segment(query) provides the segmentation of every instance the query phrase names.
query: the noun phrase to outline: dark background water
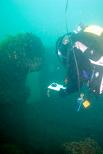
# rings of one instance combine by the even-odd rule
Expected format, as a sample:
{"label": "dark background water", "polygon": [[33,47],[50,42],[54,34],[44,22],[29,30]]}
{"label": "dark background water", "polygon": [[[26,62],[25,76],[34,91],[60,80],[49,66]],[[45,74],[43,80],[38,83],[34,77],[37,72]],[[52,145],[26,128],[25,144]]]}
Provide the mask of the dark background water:
{"label": "dark background water", "polygon": [[[55,95],[49,98],[47,96],[47,85],[54,81],[62,82],[65,75],[65,70],[59,63],[56,58],[54,53],[55,49],[55,42],[58,36],[65,32],[65,1],[55,0],[50,1],[46,0],[43,1],[39,0],[38,1],[28,0],[23,1],[17,0],[5,0],[0,2],[0,38],[1,40],[8,35],[13,34],[13,35],[19,32],[33,32],[40,37],[44,44],[46,48],[45,58],[45,62],[43,68],[40,72],[36,72],[28,74],[27,83],[31,90],[31,96],[26,104],[22,101],[18,104],[0,104],[0,134],[1,142],[7,142],[16,143],[20,145],[24,146],[24,149],[28,149],[35,152],[40,153],[44,151],[46,153],[60,153],[61,147],[63,143],[76,140],[80,140],[84,138],[89,137],[96,139],[102,147],[103,145],[103,100],[93,99],[91,106],[88,110],[84,110],[84,109],[79,112],[75,112],[75,105],[78,94],[74,94],[69,96],[65,98],[59,98],[59,96]],[[97,1],[81,0],[73,0],[69,1],[68,14],[68,22],[69,30],[74,30],[77,25],[82,22],[87,25],[92,23],[97,24],[103,25],[102,16],[102,0]]]}

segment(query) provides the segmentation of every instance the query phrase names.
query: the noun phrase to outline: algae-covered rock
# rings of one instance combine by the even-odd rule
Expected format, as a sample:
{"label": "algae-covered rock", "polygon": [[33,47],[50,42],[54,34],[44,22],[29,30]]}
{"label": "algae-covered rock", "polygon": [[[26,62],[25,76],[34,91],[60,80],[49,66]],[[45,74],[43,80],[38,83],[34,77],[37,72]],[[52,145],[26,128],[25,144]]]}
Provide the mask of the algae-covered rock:
{"label": "algae-covered rock", "polygon": [[2,65],[4,61],[5,64],[9,64],[10,62],[11,66],[13,63],[15,66],[15,67],[23,69],[34,69],[34,71],[36,70],[37,66],[39,67],[42,63],[44,52],[44,47],[39,37],[38,37],[31,33],[20,33],[22,34],[18,34],[15,36],[10,36],[6,39],[0,43],[0,60],[2,56]]}
{"label": "algae-covered rock", "polygon": [[44,51],[44,47],[41,41],[38,37],[31,33],[20,33],[22,34],[18,34],[15,36],[10,36],[6,39],[0,43],[0,103],[17,103],[26,102],[27,99],[29,95],[29,90],[26,86],[25,84],[28,73],[32,71],[38,71],[40,70],[42,65],[43,65]]}
{"label": "algae-covered rock", "polygon": [[95,140],[90,138],[86,138],[86,139],[80,141],[76,141],[68,143],[66,143],[63,145],[66,152],[66,154],[103,154],[103,151],[99,145]]}

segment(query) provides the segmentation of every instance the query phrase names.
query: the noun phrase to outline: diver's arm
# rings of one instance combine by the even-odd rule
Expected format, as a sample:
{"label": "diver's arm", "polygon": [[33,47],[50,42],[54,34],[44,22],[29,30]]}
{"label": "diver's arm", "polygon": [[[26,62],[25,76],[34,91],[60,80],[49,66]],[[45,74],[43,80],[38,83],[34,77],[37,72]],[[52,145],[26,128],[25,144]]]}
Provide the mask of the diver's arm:
{"label": "diver's arm", "polygon": [[65,96],[78,91],[78,86],[76,82],[71,82],[73,83],[69,83],[67,87],[65,88],[67,89],[60,89],[59,94],[61,96]]}

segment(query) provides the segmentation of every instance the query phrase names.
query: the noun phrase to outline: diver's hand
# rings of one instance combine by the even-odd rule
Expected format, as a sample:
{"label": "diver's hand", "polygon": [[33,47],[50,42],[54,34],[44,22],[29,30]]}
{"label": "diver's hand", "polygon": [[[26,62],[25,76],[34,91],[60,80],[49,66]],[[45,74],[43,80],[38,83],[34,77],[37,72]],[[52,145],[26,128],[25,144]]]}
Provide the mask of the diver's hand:
{"label": "diver's hand", "polygon": [[67,95],[67,93],[66,89],[62,89],[62,87],[59,92],[59,96],[62,96],[63,97]]}
{"label": "diver's hand", "polygon": [[65,95],[66,87],[60,84],[54,82],[48,86],[47,92],[47,96],[49,97],[53,96],[51,97],[60,97],[60,95],[63,96]]}
{"label": "diver's hand", "polygon": [[52,89],[47,89],[47,97],[53,97],[58,96],[58,91],[50,90]]}

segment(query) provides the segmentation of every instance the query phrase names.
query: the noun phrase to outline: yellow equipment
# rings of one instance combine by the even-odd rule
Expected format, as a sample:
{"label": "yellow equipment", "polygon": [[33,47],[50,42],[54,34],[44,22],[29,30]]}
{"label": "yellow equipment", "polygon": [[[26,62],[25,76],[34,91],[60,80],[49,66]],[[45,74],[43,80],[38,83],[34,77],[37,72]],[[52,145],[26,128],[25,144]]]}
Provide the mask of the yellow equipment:
{"label": "yellow equipment", "polygon": [[90,102],[87,100],[86,99],[83,103],[83,107],[86,108],[88,108],[90,106]]}

